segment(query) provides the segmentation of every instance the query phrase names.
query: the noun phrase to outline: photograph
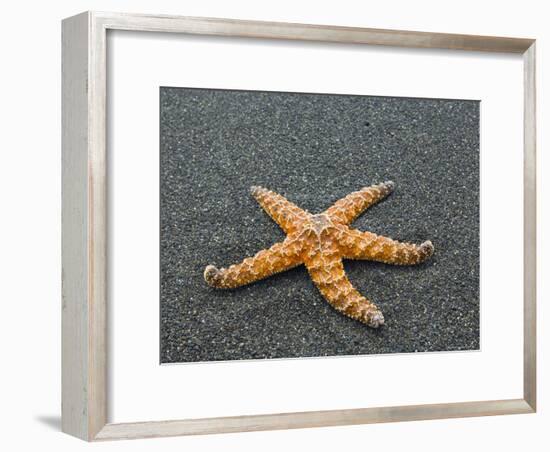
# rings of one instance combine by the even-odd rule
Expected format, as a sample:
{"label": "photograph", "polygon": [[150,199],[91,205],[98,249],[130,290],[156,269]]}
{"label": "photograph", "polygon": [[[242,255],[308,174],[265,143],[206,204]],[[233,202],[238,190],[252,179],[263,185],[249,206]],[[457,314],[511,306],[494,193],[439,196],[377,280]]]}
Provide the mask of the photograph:
{"label": "photograph", "polygon": [[475,99],[440,99],[337,94],[233,90],[161,86],[159,90],[160,196],[160,360],[161,364],[200,362],[480,350],[480,101]]}

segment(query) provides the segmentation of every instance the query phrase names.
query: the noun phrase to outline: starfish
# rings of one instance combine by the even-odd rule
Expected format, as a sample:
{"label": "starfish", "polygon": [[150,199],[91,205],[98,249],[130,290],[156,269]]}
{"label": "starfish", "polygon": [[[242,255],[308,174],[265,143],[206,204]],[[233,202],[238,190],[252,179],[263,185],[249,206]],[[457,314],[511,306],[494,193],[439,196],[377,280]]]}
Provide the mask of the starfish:
{"label": "starfish", "polygon": [[344,270],[343,259],[361,259],[397,265],[414,265],[423,262],[433,254],[434,248],[430,240],[418,245],[400,242],[368,231],[362,232],[348,226],[366,209],[388,196],[394,190],[394,183],[390,181],[362,188],[339,200],[321,214],[312,214],[300,208],[275,192],[256,186],[251,187],[251,193],[266,212],[282,229],[287,235],[286,239],[230,267],[219,269],[209,264],[204,271],[204,279],[211,287],[227,289],[243,286],[297,266],[304,264],[312,280],[328,303],[338,311],[371,327],[376,328],[384,324],[384,317],[379,308],[356,290],[347,277]]}

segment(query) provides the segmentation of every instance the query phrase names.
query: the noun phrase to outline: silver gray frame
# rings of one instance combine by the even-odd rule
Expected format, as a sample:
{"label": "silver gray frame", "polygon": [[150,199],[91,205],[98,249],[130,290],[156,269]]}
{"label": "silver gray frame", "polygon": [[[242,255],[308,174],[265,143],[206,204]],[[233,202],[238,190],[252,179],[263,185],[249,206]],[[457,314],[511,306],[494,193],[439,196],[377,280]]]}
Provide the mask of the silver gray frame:
{"label": "silver gray frame", "polygon": [[[62,128],[62,267],[62,428],[64,432],[89,441],[229,432],[313,427],[507,414],[532,413],[536,410],[536,191],[535,40],[513,38],[449,34],[219,19],[90,12],[64,19],[62,27]],[[513,53],[523,55],[524,68],[524,398],[504,400],[288,413],[230,417],[109,424],[107,418],[107,389],[106,245],[107,241],[106,202],[106,84],[107,80],[106,37],[108,30],[124,30],[330,42],[421,48]]]}

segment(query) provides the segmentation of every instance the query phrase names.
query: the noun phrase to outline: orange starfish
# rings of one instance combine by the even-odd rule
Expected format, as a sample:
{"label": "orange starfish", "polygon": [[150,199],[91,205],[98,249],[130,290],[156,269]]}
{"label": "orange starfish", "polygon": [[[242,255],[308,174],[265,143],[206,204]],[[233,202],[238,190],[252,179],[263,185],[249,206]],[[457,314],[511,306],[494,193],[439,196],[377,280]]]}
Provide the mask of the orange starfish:
{"label": "orange starfish", "polygon": [[361,295],[352,285],[345,274],[342,259],[362,259],[398,265],[413,265],[423,262],[433,254],[434,248],[430,240],[418,245],[400,242],[369,232],[361,232],[348,226],[365,210],[391,193],[395,184],[390,181],[384,183],[363,188],[344,197],[322,213],[314,215],[298,207],[280,195],[261,187],[251,187],[251,193],[260,205],[287,235],[286,239],[227,269],[219,269],[212,265],[205,267],[204,278],[210,286],[218,288],[234,288],[245,285],[300,265],[305,264],[311,278],[326,300],[338,311],[371,327],[376,328],[384,323],[383,314],[376,305]]}

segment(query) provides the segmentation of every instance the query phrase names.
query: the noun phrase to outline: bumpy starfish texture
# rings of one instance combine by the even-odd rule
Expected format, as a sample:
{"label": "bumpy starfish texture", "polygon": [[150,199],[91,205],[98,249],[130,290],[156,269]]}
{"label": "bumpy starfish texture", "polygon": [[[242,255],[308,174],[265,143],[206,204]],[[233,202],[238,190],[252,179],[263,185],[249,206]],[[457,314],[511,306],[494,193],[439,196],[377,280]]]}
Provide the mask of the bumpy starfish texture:
{"label": "bumpy starfish texture", "polygon": [[362,232],[348,227],[361,213],[390,194],[394,188],[394,183],[390,181],[356,191],[339,200],[324,212],[315,215],[301,209],[280,195],[261,187],[251,187],[251,193],[260,205],[287,235],[285,240],[239,263],[226,268],[219,269],[212,265],[205,267],[204,278],[209,285],[216,288],[234,288],[251,283],[302,264],[306,266],[311,278],[325,299],[338,311],[375,329],[384,323],[383,314],[377,306],[359,293],[352,285],[345,273],[342,259],[362,259],[398,265],[412,265],[421,263],[433,254],[434,248],[430,240],[418,245],[400,242],[369,232]]}

